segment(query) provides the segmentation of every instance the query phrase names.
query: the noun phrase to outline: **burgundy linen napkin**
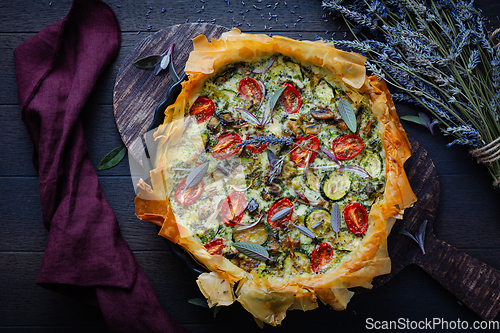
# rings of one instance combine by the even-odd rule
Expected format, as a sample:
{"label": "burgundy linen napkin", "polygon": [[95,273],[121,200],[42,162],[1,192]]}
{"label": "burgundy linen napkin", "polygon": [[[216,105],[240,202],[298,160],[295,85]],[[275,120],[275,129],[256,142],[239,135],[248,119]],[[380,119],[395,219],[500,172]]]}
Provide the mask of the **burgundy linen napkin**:
{"label": "burgundy linen napkin", "polygon": [[33,162],[39,174],[39,190],[41,199],[43,223],[49,231],[46,249],[36,283],[44,287],[95,305],[99,306],[110,330],[120,332],[187,332],[167,314],[161,305],[145,274],[135,260],[127,244],[121,235],[116,218],[99,185],[97,175],[90,162],[80,117],[80,113],[100,74],[118,55],[121,40],[119,24],[115,15],[109,6],[98,0],[74,0],[69,14],[62,20],[51,25],[16,48],[14,52],[18,90],[22,118],[34,147]]}

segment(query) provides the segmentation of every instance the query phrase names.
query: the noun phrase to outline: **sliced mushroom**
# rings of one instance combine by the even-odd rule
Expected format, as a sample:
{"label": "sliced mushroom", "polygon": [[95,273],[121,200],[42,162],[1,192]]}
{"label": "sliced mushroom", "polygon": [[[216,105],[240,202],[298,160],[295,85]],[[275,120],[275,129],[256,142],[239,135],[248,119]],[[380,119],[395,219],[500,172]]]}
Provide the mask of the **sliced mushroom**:
{"label": "sliced mushroom", "polygon": [[323,109],[311,110],[310,112],[313,118],[320,120],[334,120],[336,121],[341,119],[341,117],[339,111],[335,112],[327,108],[321,108]]}

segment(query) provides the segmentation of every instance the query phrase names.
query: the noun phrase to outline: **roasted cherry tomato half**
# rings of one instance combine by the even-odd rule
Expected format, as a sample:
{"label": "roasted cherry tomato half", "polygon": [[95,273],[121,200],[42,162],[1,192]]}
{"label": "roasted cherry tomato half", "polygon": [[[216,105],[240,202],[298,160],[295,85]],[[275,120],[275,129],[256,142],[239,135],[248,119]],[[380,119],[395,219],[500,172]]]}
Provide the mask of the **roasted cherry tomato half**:
{"label": "roasted cherry tomato half", "polygon": [[333,142],[332,147],[335,157],[339,160],[348,160],[353,158],[359,154],[363,150],[364,146],[363,140],[358,136],[354,134],[350,134],[338,138]]}
{"label": "roasted cherry tomato half", "polygon": [[318,274],[322,272],[333,258],[334,254],[333,249],[328,243],[320,243],[316,245],[311,256],[311,267],[314,272]]}
{"label": "roasted cherry tomato half", "polygon": [[259,84],[254,78],[246,77],[240,81],[238,87],[238,91],[242,98],[249,102],[253,102],[253,104],[258,104],[262,99],[262,92],[261,88]]}
{"label": "roasted cherry tomato half", "polygon": [[286,84],[282,85],[286,87],[279,99],[284,108],[284,111],[288,114],[293,114],[299,111],[301,107],[301,99],[300,95],[297,90],[293,85],[289,83],[284,83]]}
{"label": "roasted cherry tomato half", "polygon": [[320,142],[318,138],[312,135],[304,137],[298,137],[295,142],[296,144],[290,155],[290,159],[295,163],[296,163],[297,167],[305,167],[307,159],[308,154],[310,154],[309,161],[310,165],[314,160],[320,147]]}
{"label": "roasted cherry tomato half", "polygon": [[293,207],[287,215],[275,221],[271,221],[272,217],[277,213],[282,210],[286,208],[295,206],[290,200],[286,198],[282,198],[272,205],[268,213],[267,218],[267,223],[274,229],[278,229],[287,230],[288,224],[291,219],[293,212]]}
{"label": "roasted cherry tomato half", "polygon": [[247,206],[247,201],[245,196],[243,193],[235,191],[230,194],[222,204],[221,215],[222,222],[229,226],[233,226],[241,222]]}
{"label": "roasted cherry tomato half", "polygon": [[216,238],[204,244],[204,246],[210,255],[222,255],[223,252],[222,252],[225,246],[224,241],[222,238]]}
{"label": "roasted cherry tomato half", "polygon": [[204,189],[204,184],[202,180],[197,184],[189,188],[185,188],[185,184],[187,177],[180,182],[175,191],[174,197],[176,201],[182,206],[188,206],[192,204],[197,201],[197,200],[201,195]]}
{"label": "roasted cherry tomato half", "polygon": [[213,157],[220,160],[225,159],[233,155],[239,151],[242,148],[236,146],[243,141],[237,134],[233,133],[228,133],[223,135],[219,136],[217,144],[213,147],[212,152]]}
{"label": "roasted cherry tomato half", "polygon": [[[246,148],[255,154],[260,153],[266,149],[268,145],[267,143],[263,143],[265,144],[257,145],[246,145]],[[248,134],[247,133],[246,140],[252,139],[251,138],[256,135]]]}
{"label": "roasted cherry tomato half", "polygon": [[350,204],[345,207],[343,212],[346,223],[350,231],[355,234],[358,235],[364,234],[367,229],[368,223],[368,216],[366,210],[362,204],[356,202]]}
{"label": "roasted cherry tomato half", "polygon": [[194,116],[197,120],[197,124],[201,123],[205,121],[210,117],[211,117],[215,110],[215,106],[212,100],[211,99],[206,97],[201,96],[197,98],[197,99],[191,107],[189,112],[191,116]]}

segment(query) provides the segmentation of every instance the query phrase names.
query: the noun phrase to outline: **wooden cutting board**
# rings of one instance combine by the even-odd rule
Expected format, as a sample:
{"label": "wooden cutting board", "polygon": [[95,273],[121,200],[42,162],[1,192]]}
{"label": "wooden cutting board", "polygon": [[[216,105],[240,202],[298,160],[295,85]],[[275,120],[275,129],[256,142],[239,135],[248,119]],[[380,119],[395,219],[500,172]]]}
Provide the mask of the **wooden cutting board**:
{"label": "wooden cutting board", "polygon": [[[411,137],[412,157],[405,163],[405,169],[413,189],[418,198],[417,204],[405,211],[404,219],[396,223],[388,240],[388,248],[392,263],[392,270],[390,274],[375,278],[373,282],[374,288],[380,287],[406,266],[415,264],[419,266],[451,292],[462,302],[485,319],[492,321],[500,311],[500,272],[460,251],[435,237],[433,233],[433,225],[439,199],[439,180],[434,164],[423,147]],[[131,64],[136,60],[152,54],[162,54],[173,41],[175,43],[174,56],[174,64],[180,78],[184,73],[183,68],[193,47],[191,39],[202,33],[210,39],[219,37],[227,28],[210,24],[183,24],[166,28],[140,42],[126,58],[117,76],[114,89],[114,111],[116,123],[123,141],[132,155],[141,165],[143,146],[141,138],[151,124],[158,104],[164,100],[169,88],[173,83],[167,71],[163,71],[157,76],[150,70],[138,69]],[[426,255],[423,255],[416,243],[408,237],[399,233],[404,229],[414,234],[424,220],[428,220],[425,242]]]}

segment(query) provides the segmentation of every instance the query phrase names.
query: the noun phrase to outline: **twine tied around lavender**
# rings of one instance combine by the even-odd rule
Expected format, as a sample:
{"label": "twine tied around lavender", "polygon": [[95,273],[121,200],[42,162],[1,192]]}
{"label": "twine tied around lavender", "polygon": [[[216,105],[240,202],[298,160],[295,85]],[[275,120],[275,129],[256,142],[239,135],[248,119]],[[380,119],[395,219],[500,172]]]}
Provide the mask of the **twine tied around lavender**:
{"label": "twine tied around lavender", "polygon": [[[494,30],[490,37],[488,41],[490,43],[492,42],[494,37],[498,34],[500,33],[500,28],[499,28],[495,30]],[[497,48],[500,44],[500,42],[498,43],[494,46],[493,47],[493,48]]]}
{"label": "twine tied around lavender", "polygon": [[[480,148],[469,151],[473,156],[477,158],[477,163],[490,163],[495,161],[500,160],[500,136],[498,138],[486,145]],[[500,177],[492,185],[497,186],[500,182]]]}

